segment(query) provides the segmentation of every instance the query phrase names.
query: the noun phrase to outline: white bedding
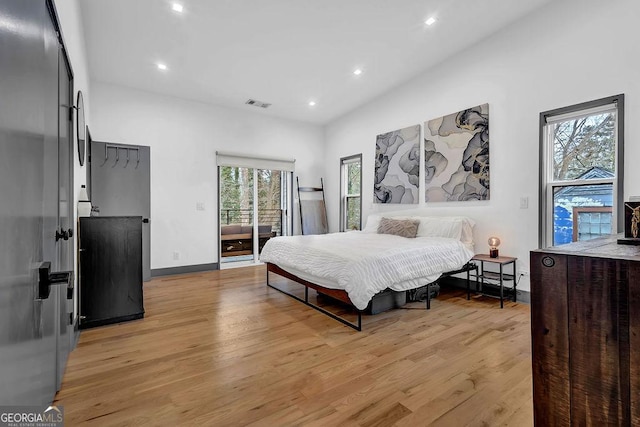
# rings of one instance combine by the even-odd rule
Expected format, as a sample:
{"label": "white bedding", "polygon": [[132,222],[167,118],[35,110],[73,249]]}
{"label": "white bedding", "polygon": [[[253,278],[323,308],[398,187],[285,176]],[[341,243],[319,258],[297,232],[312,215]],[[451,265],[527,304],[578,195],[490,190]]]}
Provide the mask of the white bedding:
{"label": "white bedding", "polygon": [[272,238],[265,245],[260,256],[261,261],[272,263],[300,277],[322,286],[345,290],[355,307],[364,309],[375,294],[387,288],[400,291],[423,286],[436,280],[442,273],[459,269],[474,256],[474,252],[457,239],[442,237],[427,237],[407,238],[391,235],[351,231],[351,232],[320,235],[288,236]]}

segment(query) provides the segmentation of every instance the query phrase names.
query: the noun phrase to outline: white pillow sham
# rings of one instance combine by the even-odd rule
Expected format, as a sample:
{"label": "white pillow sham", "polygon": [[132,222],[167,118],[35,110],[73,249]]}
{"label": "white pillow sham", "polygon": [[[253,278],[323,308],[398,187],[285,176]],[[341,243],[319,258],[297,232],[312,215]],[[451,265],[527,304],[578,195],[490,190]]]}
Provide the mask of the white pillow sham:
{"label": "white pillow sham", "polygon": [[366,225],[363,231],[369,233],[377,233],[381,218],[404,219],[416,219],[420,221],[416,237],[444,237],[453,238],[459,240],[466,245],[473,245],[473,227],[476,223],[471,219],[464,216],[433,217],[419,216],[401,216],[378,214],[373,214],[368,216]]}

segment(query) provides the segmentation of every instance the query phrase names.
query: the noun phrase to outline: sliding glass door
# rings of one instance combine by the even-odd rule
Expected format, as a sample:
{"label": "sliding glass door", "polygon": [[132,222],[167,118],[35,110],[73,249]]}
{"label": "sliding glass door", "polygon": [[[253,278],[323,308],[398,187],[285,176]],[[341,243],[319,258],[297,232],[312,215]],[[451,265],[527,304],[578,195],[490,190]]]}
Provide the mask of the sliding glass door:
{"label": "sliding glass door", "polygon": [[284,212],[287,212],[286,205],[286,185],[285,172],[272,170],[260,169],[256,169],[257,187],[257,208],[259,243],[259,252],[269,238],[282,235],[284,218]]}
{"label": "sliding glass door", "polygon": [[220,240],[221,262],[230,261],[253,260],[253,208],[254,178],[252,169],[240,167],[222,166],[219,170],[220,194]]}
{"label": "sliding glass door", "polygon": [[263,246],[271,238],[282,235],[288,235],[291,229],[290,208],[291,172],[269,169],[252,168],[239,166],[221,165],[219,169],[219,187],[220,259],[221,263],[238,262],[257,262]]}

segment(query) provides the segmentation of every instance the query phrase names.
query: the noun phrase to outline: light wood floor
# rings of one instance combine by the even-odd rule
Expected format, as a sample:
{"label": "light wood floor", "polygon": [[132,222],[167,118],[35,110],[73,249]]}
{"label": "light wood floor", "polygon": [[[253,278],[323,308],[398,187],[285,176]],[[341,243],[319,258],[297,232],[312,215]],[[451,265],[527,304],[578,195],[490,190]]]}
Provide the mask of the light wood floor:
{"label": "light wood floor", "polygon": [[532,425],[532,397],[530,341],[530,314],[528,305],[507,303],[502,311],[497,300],[480,296],[467,302],[462,292],[444,290],[428,312],[421,303],[363,318],[363,332],[357,332],[284,295],[265,286],[266,267],[260,266],[156,279],[144,285],[146,316],[141,320],[82,331],[78,347],[72,352],[56,403],[64,406],[66,425],[163,425],[233,426],[246,425],[281,426],[396,426]]}

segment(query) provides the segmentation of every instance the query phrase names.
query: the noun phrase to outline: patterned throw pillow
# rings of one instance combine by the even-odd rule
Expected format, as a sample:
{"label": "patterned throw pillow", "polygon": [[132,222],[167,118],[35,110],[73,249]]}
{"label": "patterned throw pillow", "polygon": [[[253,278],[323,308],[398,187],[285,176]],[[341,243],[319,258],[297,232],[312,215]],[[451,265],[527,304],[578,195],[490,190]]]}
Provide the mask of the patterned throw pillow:
{"label": "patterned throw pillow", "polygon": [[420,221],[411,219],[400,220],[382,217],[378,227],[378,234],[389,234],[409,238],[416,238],[417,232]]}

